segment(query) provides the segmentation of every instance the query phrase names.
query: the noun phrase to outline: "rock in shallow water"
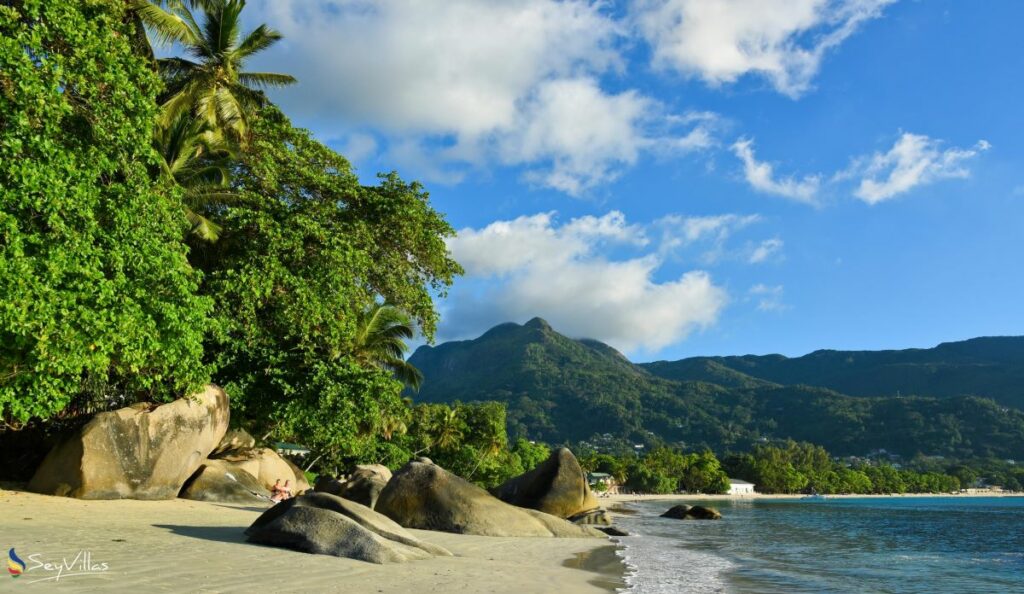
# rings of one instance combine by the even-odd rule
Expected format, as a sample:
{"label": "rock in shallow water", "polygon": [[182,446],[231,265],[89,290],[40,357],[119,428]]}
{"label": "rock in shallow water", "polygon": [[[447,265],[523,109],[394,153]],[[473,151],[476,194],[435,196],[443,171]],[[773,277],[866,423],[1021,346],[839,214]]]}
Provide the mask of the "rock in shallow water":
{"label": "rock in shallow water", "polygon": [[375,563],[391,563],[451,555],[446,549],[418,539],[388,518],[362,505],[325,493],[310,493],[281,503],[266,511],[246,530],[249,542],[293,549],[305,552],[349,558]]}
{"label": "rock in shallow water", "polygon": [[715,508],[700,506],[677,505],[665,512],[661,517],[675,519],[682,519],[686,520],[693,519],[717,520],[723,517]]}

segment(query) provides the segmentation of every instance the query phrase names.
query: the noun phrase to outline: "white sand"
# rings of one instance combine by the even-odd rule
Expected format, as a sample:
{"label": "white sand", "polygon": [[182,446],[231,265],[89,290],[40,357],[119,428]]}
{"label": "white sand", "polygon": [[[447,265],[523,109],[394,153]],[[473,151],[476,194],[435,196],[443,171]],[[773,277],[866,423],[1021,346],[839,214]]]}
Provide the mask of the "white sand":
{"label": "white sand", "polygon": [[[404,594],[493,592],[497,593],[558,592],[562,593],[607,592],[608,576],[564,566],[563,561],[606,549],[611,543],[602,539],[506,538],[457,535],[430,531],[413,531],[418,537],[448,548],[455,556],[385,566],[244,543],[243,531],[263,510],[259,509],[182,500],[164,501],[87,501],[0,490],[0,555],[13,546],[30,570],[16,580],[0,574],[1,591],[32,591],[57,589],[76,592],[111,591],[156,592],[400,592]],[[60,564],[65,557],[70,565],[81,551],[88,551],[93,567],[106,563],[110,570],[75,576],[66,575],[80,570],[80,564],[59,580],[35,581],[57,574],[33,567],[38,561]]]}

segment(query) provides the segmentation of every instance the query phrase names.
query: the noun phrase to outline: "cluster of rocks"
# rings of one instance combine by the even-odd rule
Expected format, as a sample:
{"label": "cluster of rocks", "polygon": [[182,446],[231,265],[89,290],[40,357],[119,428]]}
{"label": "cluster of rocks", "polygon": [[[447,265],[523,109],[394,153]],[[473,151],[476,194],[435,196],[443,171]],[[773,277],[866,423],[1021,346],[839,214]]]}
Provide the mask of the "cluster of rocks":
{"label": "cluster of rocks", "polygon": [[172,499],[178,497],[210,501],[238,503],[269,503],[271,488],[277,480],[290,481],[294,493],[310,489],[302,471],[270,448],[256,448],[254,439],[243,430],[228,431],[230,416],[228,398],[222,389],[211,385],[199,393],[164,405],[140,404],[98,414],[80,428],[64,437],[54,446],[35,472],[28,485],[29,490],[39,493],[89,499]]}
{"label": "cluster of rocks", "polygon": [[86,499],[169,499],[177,497],[216,502],[269,504],[273,483],[288,480],[297,496],[269,508],[246,530],[249,542],[381,563],[399,562],[451,553],[407,533],[409,528],[488,536],[603,537],[604,533],[625,534],[610,527],[610,519],[591,491],[582,468],[568,448],[557,449],[542,464],[488,492],[422,457],[412,461],[394,473],[382,465],[359,465],[345,481],[322,476],[312,491],[301,470],[269,448],[257,448],[254,438],[242,430],[228,430],[229,408],[227,395],[217,386],[209,386],[202,392],[165,405],[142,404],[99,414],[56,444],[28,482],[30,491]]}

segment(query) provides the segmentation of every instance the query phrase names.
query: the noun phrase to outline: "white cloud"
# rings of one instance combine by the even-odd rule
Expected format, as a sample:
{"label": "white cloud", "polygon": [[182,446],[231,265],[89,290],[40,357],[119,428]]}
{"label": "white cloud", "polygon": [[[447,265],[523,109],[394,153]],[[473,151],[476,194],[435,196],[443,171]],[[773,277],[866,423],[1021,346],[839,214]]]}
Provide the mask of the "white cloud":
{"label": "white cloud", "polygon": [[694,120],[683,126],[669,124],[661,104],[633,90],[609,92],[598,83],[599,77],[625,69],[618,50],[627,31],[605,11],[606,3],[586,0],[447,0],[441,3],[406,0],[260,0],[249,4],[252,18],[271,23],[285,34],[285,42],[259,59],[258,69],[276,69],[297,75],[299,84],[273,94],[304,125],[331,139],[344,138],[354,127],[374,129],[386,144],[387,157],[443,181],[458,180],[468,170],[496,163],[527,168],[529,181],[575,194],[611,180],[646,151],[689,151],[708,147],[714,141],[706,120]]}
{"label": "white cloud", "polygon": [[449,248],[466,271],[467,276],[483,277],[504,275],[547,262],[567,262],[590,257],[596,249],[606,244],[618,244],[640,246],[646,245],[648,241],[643,228],[626,223],[625,217],[621,212],[613,211],[601,217],[586,216],[573,219],[568,223],[556,228],[554,212],[519,217],[513,220],[494,222],[479,230],[469,228],[461,230],[456,238],[449,240]]}
{"label": "white cloud", "polygon": [[942,150],[940,141],[921,135],[904,132],[887,153],[874,153],[870,158],[857,159],[850,169],[839,174],[837,178],[862,177],[854,195],[870,204],[885,201],[919,186],[943,179],[968,177],[970,173],[965,163],[992,147],[986,140],[980,140],[971,148],[951,148]]}
{"label": "white cloud", "polygon": [[634,7],[633,18],[637,28],[652,46],[654,66],[673,69],[686,75],[695,76],[714,86],[733,82],[750,72],[766,77],[779,92],[796,97],[807,91],[825,55],[853,34],[863,22],[881,16],[884,7],[896,0],[639,0]]}
{"label": "white cloud", "polygon": [[[451,338],[473,335],[500,321],[524,321],[537,315],[545,318],[557,329],[571,336],[597,338],[625,351],[656,350],[684,339],[692,331],[715,324],[728,299],[726,291],[713,283],[709,273],[698,270],[686,272],[674,280],[660,281],[654,277],[662,262],[655,245],[651,245],[642,227],[628,224],[621,213],[612,212],[600,217],[581,217],[559,225],[551,213],[526,216],[509,221],[498,221],[479,229],[464,229],[448,243],[454,257],[467,268],[467,281],[479,283],[476,290],[457,287],[448,300],[445,326],[441,332]],[[634,252],[642,248],[649,252],[616,259],[611,256],[616,246],[630,246]]]}
{"label": "white cloud", "polygon": [[784,243],[780,238],[772,238],[761,242],[751,253],[748,259],[749,263],[753,264],[765,262],[770,258],[781,251]]}
{"label": "white cloud", "polygon": [[757,308],[759,311],[772,312],[778,312],[790,308],[782,302],[784,291],[783,285],[770,286],[763,284],[757,284],[749,289],[748,294],[753,298],[757,300]]}
{"label": "white cloud", "polygon": [[516,125],[498,135],[498,145],[502,160],[511,164],[551,163],[550,167],[535,171],[530,176],[531,180],[576,196],[595,185],[615,179],[619,166],[634,165],[641,152],[657,142],[643,131],[645,119],[658,108],[655,102],[631,90],[614,96],[606,94],[593,78],[547,80],[539,86],[536,93],[518,114]]}
{"label": "white cloud", "polygon": [[704,242],[710,244],[699,258],[704,264],[712,264],[722,259],[726,251],[725,242],[733,233],[761,220],[759,215],[742,215],[730,214],[706,216],[683,216],[672,214],[655,221],[654,226],[661,231],[660,253],[668,254],[698,242]]}
{"label": "white cloud", "polygon": [[753,148],[753,141],[749,139],[740,139],[732,145],[732,151],[743,162],[745,179],[754,189],[765,193],[777,195],[798,201],[812,204],[816,203],[816,195],[820,186],[820,177],[816,175],[806,176],[799,180],[793,177],[776,178],[773,165],[769,163],[757,161]]}

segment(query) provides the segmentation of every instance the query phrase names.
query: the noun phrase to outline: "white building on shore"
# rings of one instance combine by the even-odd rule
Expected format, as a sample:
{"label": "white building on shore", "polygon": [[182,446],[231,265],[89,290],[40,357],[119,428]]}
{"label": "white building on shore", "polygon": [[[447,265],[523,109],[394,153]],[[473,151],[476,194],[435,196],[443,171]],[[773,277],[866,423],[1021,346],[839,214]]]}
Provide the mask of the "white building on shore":
{"label": "white building on shore", "polygon": [[744,481],[739,479],[729,478],[730,485],[728,494],[734,496],[751,495],[755,494],[755,485],[752,483]]}

